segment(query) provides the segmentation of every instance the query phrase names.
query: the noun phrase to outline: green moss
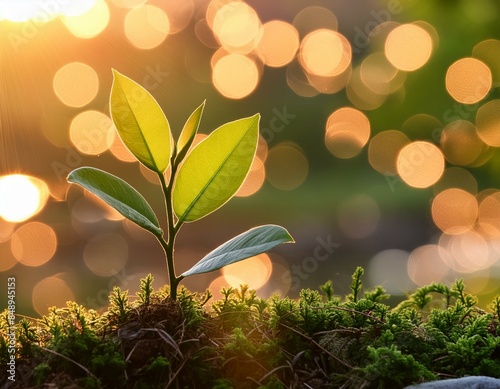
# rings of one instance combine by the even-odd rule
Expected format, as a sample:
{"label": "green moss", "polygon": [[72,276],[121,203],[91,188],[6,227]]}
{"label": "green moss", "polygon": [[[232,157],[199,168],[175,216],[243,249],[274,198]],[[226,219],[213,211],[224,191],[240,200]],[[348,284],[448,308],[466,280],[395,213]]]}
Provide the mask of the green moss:
{"label": "green moss", "polygon": [[[362,286],[363,269],[358,268],[353,276],[350,294],[344,298],[335,295],[331,281],[320,287],[321,292],[308,289],[302,290],[297,300],[275,296],[265,301],[247,287],[222,289],[223,298],[208,305],[211,293],[197,294],[181,288],[175,301],[170,298],[167,288],[153,290],[153,278],[149,275],[143,279],[136,301],[129,301],[128,292],[115,287],[111,293],[108,311],[101,314],[72,302],[61,308],[52,308],[47,315],[38,320],[20,319],[16,327],[16,366],[19,371],[30,371],[16,381],[17,387],[41,387],[49,383],[62,386],[74,384],[87,388],[155,388],[170,385],[181,388],[251,389],[277,389],[295,387],[329,388],[333,387],[356,388],[400,387],[417,382],[469,375],[484,375],[500,378],[500,298],[496,296],[487,311],[477,308],[477,298],[466,293],[463,282],[458,281],[451,285],[433,284],[420,288],[394,309],[382,303],[388,296],[380,286],[366,291]],[[5,312],[0,314],[0,363],[5,364],[9,359],[8,318]],[[0,379],[4,379],[5,371],[0,371]]]}

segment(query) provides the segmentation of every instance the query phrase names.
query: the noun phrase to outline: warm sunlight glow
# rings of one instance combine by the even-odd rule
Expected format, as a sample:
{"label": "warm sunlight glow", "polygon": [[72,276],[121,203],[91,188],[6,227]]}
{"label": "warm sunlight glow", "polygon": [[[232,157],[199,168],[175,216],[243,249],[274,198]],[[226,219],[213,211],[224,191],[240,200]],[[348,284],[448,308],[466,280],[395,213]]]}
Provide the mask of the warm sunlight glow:
{"label": "warm sunlight glow", "polygon": [[272,271],[272,264],[269,256],[265,253],[234,263],[223,268],[222,272],[228,284],[236,289],[242,284],[246,284],[252,289],[257,289],[263,286],[270,278]]}
{"label": "warm sunlight glow", "polygon": [[397,169],[400,176],[407,185],[417,188],[426,188],[437,182],[444,172],[445,160],[442,152],[438,147],[431,143],[426,141],[417,141],[406,145],[400,152],[397,161]]}
{"label": "warm sunlight glow", "polygon": [[108,25],[110,18],[110,12],[107,3],[103,0],[94,0],[95,4],[85,13],[75,16],[66,16],[61,19],[65,25],[72,34],[79,38],[88,39],[92,38],[100,34]]}
{"label": "warm sunlight glow", "polygon": [[54,91],[58,98],[66,105],[72,107],[81,107],[86,105],[92,101],[97,94],[99,87],[99,79],[96,71],[88,65],[80,62],[72,62],[61,67],[56,73],[53,80],[53,85]]}
{"label": "warm sunlight glow", "polygon": [[37,22],[47,22],[59,16],[77,16],[83,14],[91,9],[95,4],[96,0],[62,1],[51,1],[29,0],[2,0],[0,3],[0,20],[4,19],[15,22],[23,22],[32,19]]}
{"label": "warm sunlight glow", "polygon": [[92,155],[97,155],[109,149],[113,143],[115,135],[115,130],[111,120],[108,116],[98,111],[92,110],[88,110],[77,115],[72,121],[70,127],[70,138],[74,146],[82,153]]}
{"label": "warm sunlight glow", "polygon": [[49,194],[48,187],[43,181],[33,177],[17,174],[0,177],[0,217],[10,222],[21,222],[26,220],[38,213],[46,204]]}
{"label": "warm sunlight glow", "polygon": [[421,68],[429,60],[433,47],[432,36],[424,29],[414,24],[404,24],[397,27],[390,32],[385,43],[385,53],[389,61],[397,68],[404,71],[413,71]]}
{"label": "warm sunlight glow", "polygon": [[246,97],[254,91],[259,81],[259,72],[257,66],[253,60],[241,54],[229,54],[218,59],[213,68],[213,72],[212,76],[214,85],[219,92],[224,96],[233,99],[240,99]]}
{"label": "warm sunlight glow", "polygon": [[129,11],[125,18],[124,27],[126,36],[131,43],[138,48],[143,49],[151,49],[157,47],[165,40],[169,33],[170,29],[170,23],[168,15],[160,8],[147,4]]}
{"label": "warm sunlight glow", "polygon": [[55,254],[57,247],[57,238],[53,229],[49,226],[40,222],[31,222],[23,225],[16,230],[13,235],[11,241],[11,247],[12,253],[19,262],[27,266],[37,267],[42,265],[49,261]]}
{"label": "warm sunlight glow", "polygon": [[486,64],[474,58],[462,58],[451,65],[448,69],[446,75],[446,90],[457,102],[465,104],[474,104],[485,98],[492,86],[492,75],[490,70]]}

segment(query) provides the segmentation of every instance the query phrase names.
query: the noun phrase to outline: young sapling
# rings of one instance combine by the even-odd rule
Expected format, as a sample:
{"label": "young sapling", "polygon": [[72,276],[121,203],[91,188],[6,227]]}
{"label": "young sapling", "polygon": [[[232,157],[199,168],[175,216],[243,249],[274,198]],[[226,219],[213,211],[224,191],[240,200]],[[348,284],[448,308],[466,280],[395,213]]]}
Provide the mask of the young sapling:
{"label": "young sapling", "polygon": [[190,150],[199,126],[205,103],[201,104],[188,118],[176,143],[172,136],[169,123],[161,107],[149,92],[131,79],[113,70],[114,77],[110,99],[111,116],[120,137],[125,145],[139,162],[158,175],[164,198],[168,230],[165,236],[154,211],[142,195],[125,181],[107,172],[91,167],[83,167],[73,170],[68,177],[68,182],[78,184],[100,198],[128,219],[153,234],[162,246],[165,253],[170,285],[170,297],[175,300],[179,283],[185,277],[217,270],[227,265],[262,253],[282,243],[290,243],[294,240],[285,228],[275,225],[263,225],[244,232],[228,241],[206,255],[190,269],[179,275],[175,273],[174,249],[176,236],[183,224],[196,221],[217,210],[234,196],[246,178],[254,159],[258,143],[260,114],[227,123],[216,129],[206,138]]}

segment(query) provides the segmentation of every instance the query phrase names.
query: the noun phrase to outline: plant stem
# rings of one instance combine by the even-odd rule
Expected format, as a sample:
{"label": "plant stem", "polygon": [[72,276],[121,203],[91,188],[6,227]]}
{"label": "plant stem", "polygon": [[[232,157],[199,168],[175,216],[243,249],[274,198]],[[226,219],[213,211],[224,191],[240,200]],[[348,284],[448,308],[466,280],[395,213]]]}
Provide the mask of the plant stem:
{"label": "plant stem", "polygon": [[175,239],[182,223],[180,222],[175,223],[174,218],[174,214],[171,196],[172,192],[172,185],[178,165],[174,162],[174,158],[172,156],[171,163],[171,173],[168,185],[163,174],[159,173],[158,174],[165,200],[165,204],[168,228],[168,237],[166,241],[162,236],[157,237],[165,252],[170,284],[170,295],[172,299],[176,300],[177,294],[177,287],[182,277],[177,277],[175,273],[174,260],[174,249]]}

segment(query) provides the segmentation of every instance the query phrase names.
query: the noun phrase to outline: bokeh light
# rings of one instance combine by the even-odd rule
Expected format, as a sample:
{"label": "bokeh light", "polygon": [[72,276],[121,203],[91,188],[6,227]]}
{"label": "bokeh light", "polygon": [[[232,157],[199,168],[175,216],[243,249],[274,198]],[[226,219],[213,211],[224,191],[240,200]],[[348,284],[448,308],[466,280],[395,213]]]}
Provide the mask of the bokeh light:
{"label": "bokeh light", "polygon": [[387,37],[385,45],[385,54],[388,60],[398,69],[405,71],[414,71],[422,67],[430,58],[433,48],[433,43],[432,38],[426,30],[415,24],[403,24],[392,30]]}
{"label": "bokeh light", "polygon": [[479,271],[486,268],[492,264],[492,259],[487,242],[483,236],[472,229],[461,234],[453,235],[443,235],[440,239],[440,245],[446,248],[451,254],[453,261],[452,265],[454,270],[461,273],[470,273]]}
{"label": "bokeh light", "polygon": [[486,64],[474,58],[463,58],[453,63],[447,70],[445,81],[447,91],[457,102],[465,104],[474,104],[485,98],[492,86],[492,75],[490,70]]}
{"label": "bokeh light", "polygon": [[319,6],[308,6],[297,13],[293,20],[293,25],[299,32],[302,37],[317,29],[327,29],[336,31],[338,28],[338,21],[336,16],[330,9]]}
{"label": "bokeh light", "polygon": [[352,239],[362,239],[371,235],[377,228],[381,215],[379,207],[375,200],[371,197],[365,194],[356,194],[343,201],[339,206],[338,224],[341,231],[348,237]]}
{"label": "bokeh light", "polygon": [[446,125],[442,132],[440,141],[442,150],[446,159],[451,163],[457,165],[464,166],[472,164],[479,158],[485,147],[485,145],[479,137],[475,127],[472,123],[464,120],[459,120]]}
{"label": "bokeh light", "polygon": [[402,126],[402,130],[404,134],[408,136],[412,140],[431,140],[435,142],[435,143],[439,142],[443,127],[442,123],[435,117],[431,115],[427,114],[416,114],[411,116],[405,120]]}
{"label": "bokeh light", "polygon": [[461,189],[475,195],[478,190],[478,185],[477,181],[471,172],[463,168],[457,167],[449,167],[451,168],[446,168],[441,178],[433,187],[434,194],[436,195],[444,190],[454,188]]}
{"label": "bokeh light", "polygon": [[450,253],[439,245],[431,244],[418,247],[411,252],[408,262],[408,274],[411,279],[416,285],[421,286],[427,285],[435,282],[435,283],[447,281],[446,278],[449,273],[452,260]]}
{"label": "bokeh light", "polygon": [[500,147],[500,100],[492,100],[480,107],[477,112],[476,119],[476,124],[478,136],[487,144],[494,147]]}
{"label": "bokeh light", "polygon": [[279,20],[273,20],[263,24],[262,35],[257,45],[257,50],[265,65],[272,67],[281,67],[286,65],[293,60],[299,47],[299,34],[293,25]]}
{"label": "bokeh light", "polygon": [[433,199],[431,210],[434,223],[444,232],[448,234],[461,234],[471,229],[475,223],[478,213],[478,203],[474,195],[461,189],[455,188],[451,188],[441,192]]}
{"label": "bokeh light", "polygon": [[254,9],[244,2],[238,1],[233,1],[224,5],[217,10],[213,19],[212,26],[215,35],[224,49],[229,52],[248,53],[254,49],[260,37],[262,28],[260,20]]}
{"label": "bokeh light", "polygon": [[288,142],[284,142],[272,147],[269,151],[266,163],[266,177],[269,183],[279,190],[293,190],[300,186],[306,180],[308,173],[308,161],[302,149],[294,143]]}
{"label": "bokeh light", "polygon": [[19,262],[27,266],[39,267],[49,261],[55,254],[57,247],[57,238],[53,229],[49,226],[40,222],[30,222],[23,225],[16,230],[12,236],[11,241],[11,249],[14,256]]}
{"label": "bokeh light", "polygon": [[80,62],[73,62],[65,65],[58,70],[54,76],[53,83],[54,92],[61,101],[68,106],[73,107],[82,107],[88,104],[96,97],[99,87],[99,79],[96,71],[88,65]]}
{"label": "bokeh light", "polygon": [[353,69],[352,74],[346,87],[346,93],[348,98],[355,107],[361,110],[374,110],[382,106],[382,105],[387,99],[388,95],[384,94],[379,94],[370,89],[361,78],[361,67],[359,66]]}
{"label": "bokeh light", "polygon": [[315,75],[327,77],[336,76],[344,72],[351,62],[352,51],[350,44],[345,37],[336,31],[325,29],[320,29],[314,31],[309,34],[302,40],[300,48],[300,54],[301,62],[306,71]]}
{"label": "bokeh light", "polygon": [[101,112],[93,110],[88,110],[80,113],[74,117],[70,125],[70,138],[73,145],[77,148],[79,152],[90,155],[97,155],[109,149],[113,143],[115,135],[115,129],[110,118]]}
{"label": "bokeh light", "polygon": [[375,135],[370,141],[368,148],[368,156],[370,165],[378,172],[387,175],[393,175],[397,174],[397,158],[400,150],[405,146],[410,143],[410,139],[402,132],[395,130],[386,130],[388,131],[383,131]]}
{"label": "bokeh light", "polygon": [[151,49],[156,47],[164,41],[168,35],[170,30],[170,23],[168,15],[161,9],[152,5],[147,4],[130,10],[125,17],[124,24],[124,29],[127,39],[136,47],[142,49]]}
{"label": "bokeh light", "polygon": [[50,307],[66,307],[66,302],[75,300],[75,296],[71,288],[65,281],[58,277],[52,276],[43,279],[34,286],[32,294],[32,302],[34,308],[39,315],[47,315]]}
{"label": "bokeh light", "polygon": [[0,217],[9,222],[21,222],[26,220],[37,214],[44,208],[49,196],[49,191],[45,182],[37,178],[18,174],[12,174],[14,175],[0,176]]}
{"label": "bokeh light", "polygon": [[110,277],[121,271],[126,264],[128,259],[128,245],[126,241],[121,235],[114,233],[105,233],[92,237],[87,243],[84,249],[83,255],[85,263],[90,270],[95,274],[102,277]]}
{"label": "bokeh light", "polygon": [[234,263],[223,268],[222,271],[223,275],[226,280],[227,284],[237,289],[240,285],[244,284],[248,285],[251,289],[258,289],[264,285],[270,278],[272,271],[272,264],[269,256],[265,253],[259,255]]}
{"label": "bokeh light", "polygon": [[417,141],[406,145],[400,152],[397,161],[397,169],[400,176],[406,184],[412,187],[419,188],[426,188],[437,182],[443,174],[445,166],[445,160],[441,150],[430,142],[422,141]]}
{"label": "bokeh light", "polygon": [[487,194],[480,200],[478,212],[478,222],[483,228],[487,228],[489,232],[495,229],[500,232],[500,191],[494,190]]}
{"label": "bokeh light", "polygon": [[325,143],[329,151],[335,156],[341,158],[351,158],[359,154],[368,141],[370,136],[370,122],[364,113],[356,109],[348,107],[344,107],[337,110],[329,116],[326,124],[325,139]]}
{"label": "bokeh light", "polygon": [[94,0],[94,3],[92,7],[84,13],[78,15],[61,17],[64,24],[72,34],[79,38],[90,39],[100,34],[108,25],[110,18],[110,10],[105,0]]}
{"label": "bokeh light", "polygon": [[361,80],[368,89],[374,93],[380,95],[387,95],[395,92],[402,87],[406,77],[404,72],[401,72],[392,65],[382,53],[373,53],[364,59],[359,69]]}
{"label": "bokeh light", "polygon": [[226,97],[234,99],[240,99],[246,97],[254,91],[259,81],[259,72],[256,63],[249,57],[239,54],[228,54],[217,60],[213,68],[213,74],[212,76],[214,85],[220,93]]}
{"label": "bokeh light", "polygon": [[476,58],[486,64],[489,68],[492,74],[492,79],[494,84],[497,85],[500,83],[500,40],[494,39],[488,39],[477,44],[473,49],[472,53],[474,58]]}

